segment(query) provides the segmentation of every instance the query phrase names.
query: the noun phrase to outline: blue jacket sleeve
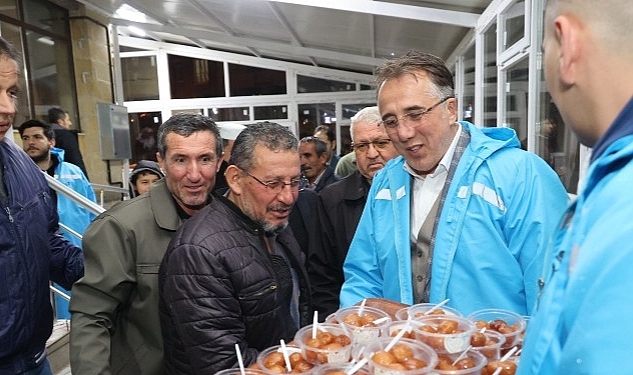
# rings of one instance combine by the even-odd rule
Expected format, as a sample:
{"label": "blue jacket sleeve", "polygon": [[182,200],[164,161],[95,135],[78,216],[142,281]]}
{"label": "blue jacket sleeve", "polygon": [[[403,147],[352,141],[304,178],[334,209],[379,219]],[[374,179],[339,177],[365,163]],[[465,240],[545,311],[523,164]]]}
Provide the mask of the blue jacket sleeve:
{"label": "blue jacket sleeve", "polygon": [[58,217],[55,205],[48,206],[48,236],[51,253],[50,274],[50,279],[67,289],[71,289],[73,283],[83,276],[84,270],[83,254],[80,248],[75,246],[61,235],[59,232]]}

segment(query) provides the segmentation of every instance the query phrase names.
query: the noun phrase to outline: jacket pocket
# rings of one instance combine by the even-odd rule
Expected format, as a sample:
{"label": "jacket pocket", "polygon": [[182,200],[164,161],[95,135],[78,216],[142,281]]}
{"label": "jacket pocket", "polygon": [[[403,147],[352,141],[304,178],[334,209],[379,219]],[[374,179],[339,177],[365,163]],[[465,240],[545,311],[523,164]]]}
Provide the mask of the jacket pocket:
{"label": "jacket pocket", "polygon": [[276,282],[272,282],[267,285],[252,292],[246,291],[238,295],[239,301],[250,301],[259,300],[263,299],[272,294],[276,291],[278,286]]}

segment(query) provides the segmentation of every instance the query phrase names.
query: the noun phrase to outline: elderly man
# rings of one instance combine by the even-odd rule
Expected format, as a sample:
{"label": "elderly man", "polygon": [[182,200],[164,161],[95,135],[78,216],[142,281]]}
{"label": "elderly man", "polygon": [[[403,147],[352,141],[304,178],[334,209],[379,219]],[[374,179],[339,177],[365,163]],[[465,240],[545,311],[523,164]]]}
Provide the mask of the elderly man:
{"label": "elderly man", "polygon": [[518,371],[519,375],[588,374],[633,374],[630,344],[633,333],[633,300],[629,297],[633,286],[631,267],[633,263],[633,222],[630,217],[633,207],[630,190],[633,179],[633,36],[630,25],[633,9],[630,1],[622,0],[550,0],[546,8],[544,23],[543,64],[548,88],[566,123],[577,134],[579,141],[593,149],[586,180],[576,200],[568,209],[556,234],[551,257],[542,269],[545,273],[544,288],[535,314],[530,321]]}
{"label": "elderly man", "polygon": [[319,241],[314,241],[310,253],[308,265],[313,295],[313,303],[322,320],[339,308],[339,294],[344,281],[343,264],[366,202],[368,191],[374,175],[390,160],[398,155],[396,150],[381,123],[382,119],[378,107],[366,107],[351,118],[350,133],[358,170],[345,178],[324,188],[319,195],[318,217],[320,230]]}
{"label": "elderly man", "polygon": [[168,374],[214,374],[220,370],[238,366],[235,348],[238,343],[246,366],[254,363],[259,351],[279,343],[280,338],[290,342],[299,327],[310,321],[309,287],[300,249],[290,231],[286,229],[290,212],[300,190],[301,174],[297,141],[292,132],[282,125],[271,123],[261,123],[246,127],[236,139],[226,173],[229,190],[227,196],[219,196],[197,215],[182,226],[171,243],[160,268],[160,314],[165,346],[165,355]]}
{"label": "elderly man", "polygon": [[552,233],[567,202],[567,194],[555,172],[537,155],[521,150],[515,131],[506,127],[481,129],[467,122],[456,122],[459,105],[454,97],[453,75],[442,60],[430,54],[412,51],[403,56],[389,61],[377,70],[378,104],[386,131],[401,156],[392,160],[373,180],[365,208],[344,265],[345,281],[340,295],[342,305],[347,306],[369,297],[381,297],[405,303],[438,302],[450,298],[449,305],[466,314],[482,308],[507,309],[523,315],[530,313],[535,306],[542,260]]}
{"label": "elderly man", "polygon": [[160,374],[164,372],[163,349],[158,310],[158,269],[169,242],[179,226],[209,203],[222,153],[222,144],[218,129],[210,118],[197,114],[181,113],[173,116],[160,126],[158,132],[158,161],[166,176],[151,187],[149,193],[119,203],[95,219],[83,238],[86,266],[85,276],[73,286],[73,296],[70,306],[71,314],[70,352],[71,370],[77,374]]}
{"label": "elderly man", "polygon": [[0,374],[22,374],[53,375],[46,354],[46,342],[52,332],[53,313],[50,301],[49,279],[67,288],[83,275],[83,259],[81,250],[59,235],[58,215],[51,193],[43,174],[28,156],[11,140],[5,139],[16,114],[16,101],[19,91],[18,85],[20,53],[0,36],[0,236],[0,274],[4,278],[0,284]]}
{"label": "elderly man", "polygon": [[319,193],[325,186],[340,180],[334,173],[334,169],[328,165],[328,153],[326,143],[322,140],[313,136],[301,138],[299,145],[299,149],[301,160],[301,168],[305,176],[309,183],[309,188]]}

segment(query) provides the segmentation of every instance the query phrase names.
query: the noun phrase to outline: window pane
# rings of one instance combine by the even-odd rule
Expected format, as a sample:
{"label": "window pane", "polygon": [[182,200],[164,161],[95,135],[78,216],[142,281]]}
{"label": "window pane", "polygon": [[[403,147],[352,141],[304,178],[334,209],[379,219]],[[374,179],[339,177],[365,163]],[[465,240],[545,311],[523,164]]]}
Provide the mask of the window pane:
{"label": "window pane", "polygon": [[267,69],[235,64],[229,64],[230,96],[243,96],[266,95],[286,94],[286,75],[285,71]]}
{"label": "window pane", "polygon": [[28,24],[35,26],[40,29],[56,34],[67,37],[69,37],[68,20],[68,12],[63,8],[59,7],[48,1],[32,1],[24,1],[24,21]]}
{"label": "window pane", "polygon": [[158,81],[156,63],[156,56],[144,56],[142,57],[131,57],[121,58],[121,64],[123,87],[124,97],[124,101],[155,100],[159,98],[158,87]]}
{"label": "window pane", "polygon": [[514,129],[524,149],[527,149],[527,135],[528,87],[529,58],[526,56],[506,71],[506,80],[508,89],[505,94],[506,108],[503,121],[505,126]]}
{"label": "window pane", "polygon": [[320,103],[316,104],[304,104],[298,105],[299,122],[300,124],[299,129],[300,135],[299,133],[300,138],[313,135],[314,130],[316,126],[324,124],[333,126],[336,122],[335,103]]}
{"label": "window pane", "polygon": [[130,127],[130,137],[133,141],[132,156],[133,160],[131,162],[132,164],[141,160],[150,160],[157,161],[156,154],[157,150],[157,142],[156,135],[159,127],[162,122],[161,112],[147,112],[143,113],[132,113],[128,114]]}
{"label": "window pane", "polygon": [[17,19],[18,15],[17,0],[0,0],[0,14],[6,15],[6,16]]}
{"label": "window pane", "polygon": [[508,9],[503,15],[505,19],[505,33],[503,42],[504,50],[507,49],[523,38],[525,33],[525,1],[518,1],[510,7]]}
{"label": "window pane", "polygon": [[484,80],[483,84],[484,92],[484,109],[483,126],[490,127],[496,127],[497,109],[497,70],[496,47],[496,26],[494,23],[485,33],[484,40],[485,38],[484,45],[485,54],[484,63]]}
{"label": "window pane", "polygon": [[473,44],[466,52],[464,56],[464,85],[463,98],[461,101],[463,112],[463,119],[472,123],[474,122],[475,112],[474,106],[475,78],[475,44]]}
{"label": "window pane", "polygon": [[342,105],[342,118],[345,119],[350,119],[357,113],[362,109],[368,107],[372,106],[376,106],[376,103],[366,103],[362,104],[346,104]]}
{"label": "window pane", "polygon": [[250,121],[249,111],[249,107],[235,107],[233,108],[212,108],[208,110],[208,115],[215,121]]}
{"label": "window pane", "polygon": [[68,111],[74,124],[78,124],[75,101],[74,76],[72,72],[72,56],[68,42],[43,35],[36,32],[27,30],[26,35],[29,60],[29,76],[32,90],[30,96],[33,104],[36,109],[36,115],[42,118],[46,118],[48,108],[55,106],[60,106]]}
{"label": "window pane", "polygon": [[355,91],[355,83],[344,82],[299,75],[297,75],[297,87],[298,93],[330,92]]}
{"label": "window pane", "polygon": [[362,84],[360,85],[360,89],[361,91],[370,90],[374,90],[375,88],[375,86],[373,85],[368,85]]}
{"label": "window pane", "polygon": [[265,106],[261,107],[254,107],[254,120],[265,120],[284,119],[288,119],[288,113],[287,106]]}
{"label": "window pane", "polygon": [[176,99],[201,98],[210,97],[225,97],[224,84],[223,62],[191,58],[183,56],[173,55],[168,55],[168,60],[171,91],[171,98]]}

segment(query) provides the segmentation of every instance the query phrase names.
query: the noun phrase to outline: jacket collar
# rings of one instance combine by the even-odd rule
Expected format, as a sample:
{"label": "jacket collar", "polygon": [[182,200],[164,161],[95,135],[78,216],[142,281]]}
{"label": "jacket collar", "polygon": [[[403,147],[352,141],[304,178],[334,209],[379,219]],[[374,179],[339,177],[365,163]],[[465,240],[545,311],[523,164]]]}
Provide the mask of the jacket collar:
{"label": "jacket collar", "polygon": [[265,232],[260,224],[254,221],[249,217],[234,203],[229,199],[223,195],[221,196],[216,196],[216,200],[217,199],[227,206],[239,219],[240,223],[249,231],[254,234],[260,235],[265,234]]}
{"label": "jacket collar", "polygon": [[631,98],[627,104],[619,114],[613,123],[605,133],[594,146],[590,162],[591,164],[597,159],[608,149],[610,145],[617,141],[617,140],[633,133],[632,118],[633,120],[633,98]]}
{"label": "jacket collar", "polygon": [[150,189],[149,194],[150,204],[156,224],[161,228],[172,231],[176,231],[182,222],[177,212],[176,205],[177,204],[171,193],[168,189],[164,178],[156,182],[155,186]]}
{"label": "jacket collar", "polygon": [[350,175],[341,180],[346,182],[339,182],[343,183],[347,186],[343,191],[342,196],[343,200],[354,201],[361,199],[365,199],[368,193],[370,186],[365,177],[362,176],[358,170],[356,170]]}

